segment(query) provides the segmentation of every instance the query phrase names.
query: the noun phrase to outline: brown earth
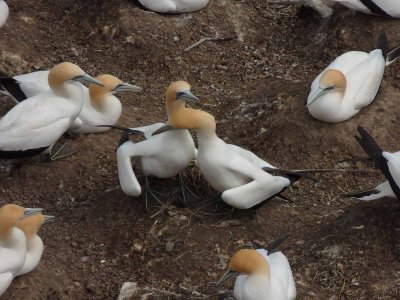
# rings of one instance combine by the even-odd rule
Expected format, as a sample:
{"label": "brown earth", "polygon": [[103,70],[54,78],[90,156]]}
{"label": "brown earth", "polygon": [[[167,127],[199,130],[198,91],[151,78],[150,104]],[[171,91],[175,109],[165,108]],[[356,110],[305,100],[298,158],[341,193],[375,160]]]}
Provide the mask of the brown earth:
{"label": "brown earth", "polygon": [[[46,247],[40,266],[32,273],[15,280],[2,299],[116,299],[124,281],[136,282],[153,299],[229,299],[232,283],[219,292],[213,284],[225,270],[230,256],[240,248],[265,245],[284,234],[292,235],[280,248],[290,260],[297,284],[298,299],[400,299],[400,217],[398,202],[392,199],[363,203],[340,198],[344,192],[370,186],[382,180],[380,173],[335,173],[316,175],[319,182],[303,181],[288,190],[287,194],[294,202],[271,201],[259,210],[255,219],[241,212],[222,222],[222,208],[213,201],[218,195],[209,189],[195,169],[188,170],[186,177],[198,186],[199,201],[193,198],[185,209],[175,205],[176,199],[164,199],[165,205],[151,200],[149,213],[145,208],[145,196],[136,199],[125,196],[118,187],[115,152],[120,133],[112,131],[105,134],[83,136],[69,143],[77,154],[52,163],[32,161],[11,177],[4,171],[0,179],[1,204],[13,202],[27,206],[43,207],[59,219],[40,230]],[[209,6],[200,12],[186,15],[168,16],[142,11],[130,1],[13,0],[8,2],[11,10],[7,26],[0,29],[0,70],[12,75],[49,67],[61,61],[75,62],[91,75],[111,73],[125,81],[141,85],[145,90],[143,94],[120,95],[125,110],[119,124],[137,126],[165,120],[163,93],[170,82],[179,79],[188,80],[201,100],[201,108],[214,114],[218,122],[218,134],[227,141],[245,147],[274,164],[287,168],[353,168],[373,170],[371,166],[361,163],[334,164],[336,160],[364,155],[353,137],[357,124],[365,125],[386,150],[398,150],[399,97],[400,62],[387,69],[380,94],[373,104],[348,122],[334,125],[322,123],[311,118],[304,105],[311,81],[332,59],[347,50],[372,50],[380,32],[385,31],[392,42],[400,42],[400,21],[363,15],[338,7],[330,20],[324,21],[308,9],[271,4],[264,0],[211,0]],[[152,180],[152,188],[164,190],[177,182]],[[184,49],[204,37],[215,37],[219,40],[205,42],[185,53]],[[2,96],[1,110],[4,114],[14,103]]]}

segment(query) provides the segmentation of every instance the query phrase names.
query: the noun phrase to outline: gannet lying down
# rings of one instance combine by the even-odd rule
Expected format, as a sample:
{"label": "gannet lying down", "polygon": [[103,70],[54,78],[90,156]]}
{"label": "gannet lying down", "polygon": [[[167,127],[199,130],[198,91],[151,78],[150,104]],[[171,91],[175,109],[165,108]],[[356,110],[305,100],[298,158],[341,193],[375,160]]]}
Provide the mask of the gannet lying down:
{"label": "gannet lying down", "polygon": [[17,222],[27,217],[40,213],[43,209],[25,208],[12,204],[8,204],[0,207],[0,296],[7,290],[13,279],[24,265],[27,251],[27,242],[24,233],[15,226]]}
{"label": "gannet lying down", "polygon": [[269,255],[267,251],[263,249],[254,250],[252,249],[243,249],[234,254],[230,261],[228,270],[217,283],[217,287],[221,286],[223,283],[233,276],[238,275],[234,288],[234,297],[238,300],[292,300],[296,299],[296,292],[295,283],[289,263],[285,255],[280,252],[276,252]]}
{"label": "gannet lying down", "polygon": [[302,175],[291,173],[283,174],[283,176],[274,176],[268,173],[276,168],[249,151],[234,145],[227,144],[216,135],[216,125],[214,117],[210,114],[206,112],[185,107],[184,102],[177,102],[165,126],[157,130],[153,135],[172,130],[179,129],[193,129],[197,131],[198,148],[196,164],[207,181],[215,190],[222,193],[222,200],[234,207],[240,209],[247,209],[255,206],[283,191],[293,182],[299,179]]}
{"label": "gannet lying down", "polygon": [[382,150],[372,137],[369,135],[365,129],[360,126],[358,128],[360,136],[355,136],[358,142],[374,163],[382,172],[388,180],[380,184],[374,188],[358,192],[351,192],[343,196],[350,197],[368,201],[378,199],[384,197],[388,197],[400,199],[400,152],[390,153]]}
{"label": "gannet lying down", "polygon": [[9,9],[7,4],[4,0],[0,0],[0,28],[5,24],[9,14]]}
{"label": "gannet lying down", "polygon": [[383,16],[388,17],[396,18],[400,18],[400,6],[398,0],[332,0],[339,3],[351,9],[362,12],[368,14],[374,14]]}
{"label": "gannet lying down", "polygon": [[378,40],[379,48],[369,53],[357,51],[348,52],[340,56],[336,59],[320,74],[316,77],[311,86],[311,91],[307,100],[307,107],[311,115],[315,118],[319,120],[331,123],[341,122],[350,118],[356,114],[364,107],[370,104],[375,98],[381,85],[385,68],[397,59],[400,55],[400,45],[388,52],[388,43],[385,35],[383,33]]}
{"label": "gannet lying down", "polygon": [[[129,91],[137,92],[142,90],[140,87],[123,82],[115,76],[104,74],[94,78],[104,86],[94,84],[90,84],[88,88],[82,85],[83,93],[83,106],[78,118],[70,128],[69,132],[86,134],[89,133],[98,133],[108,131],[109,127],[97,127],[103,124],[112,125],[116,124],[122,113],[122,105],[118,98],[114,96],[115,93]],[[0,75],[0,92],[9,95],[18,103],[28,98],[36,96],[50,90],[48,79],[49,71],[38,71],[36,72],[15,76],[11,78],[5,75]]]}
{"label": "gannet lying down", "polygon": [[42,225],[51,221],[55,219],[55,217],[41,214],[37,214],[24,219],[17,222],[16,227],[23,231],[25,235],[27,243],[27,247],[26,256],[25,262],[23,266],[16,274],[16,276],[20,276],[29,273],[35,269],[39,263],[43,253],[43,242],[37,233]]}
{"label": "gannet lying down", "polygon": [[144,7],[152,11],[160,13],[185,13],[197,11],[203,9],[208,4],[209,0],[151,0],[138,0]]}
{"label": "gannet lying down", "polygon": [[[148,176],[154,176],[160,178],[171,178],[181,173],[189,165],[192,160],[196,158],[196,151],[193,140],[188,130],[179,130],[152,136],[153,132],[166,125],[162,123],[157,123],[148,126],[128,129],[131,133],[141,133],[147,139],[141,142],[135,143],[131,141],[127,141],[120,146],[117,151],[118,172],[121,188],[126,195],[133,196],[139,196],[141,193],[141,187],[133,171],[131,160],[132,157],[139,157],[143,175]],[[182,81],[178,81],[171,84],[166,91],[166,108],[168,117],[175,111],[176,107],[184,106],[187,99],[198,100],[191,92],[189,83]]]}

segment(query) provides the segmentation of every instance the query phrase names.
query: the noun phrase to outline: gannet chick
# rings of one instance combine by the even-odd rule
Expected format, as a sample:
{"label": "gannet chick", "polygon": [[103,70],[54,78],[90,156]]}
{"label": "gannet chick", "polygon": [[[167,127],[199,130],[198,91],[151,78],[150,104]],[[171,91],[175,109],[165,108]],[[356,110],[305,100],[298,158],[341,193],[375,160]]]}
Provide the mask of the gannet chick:
{"label": "gannet chick", "polygon": [[25,236],[23,232],[15,226],[18,221],[30,216],[40,213],[43,209],[24,208],[20,206],[12,204],[8,204],[0,207],[0,296],[5,292],[18,272],[23,266],[25,262],[27,248],[27,244]]}
{"label": "gannet chick", "polygon": [[197,11],[203,9],[208,4],[209,0],[156,0],[158,1],[150,0],[138,0],[144,7],[152,11],[160,13],[185,13]]}
{"label": "gannet chick", "polygon": [[101,83],[85,73],[80,67],[68,62],[64,62],[53,67],[49,73],[48,78],[49,85],[51,89],[41,94],[25,100],[14,107],[0,120],[0,159],[12,159],[36,155],[50,149],[55,143],[72,125],[76,123],[76,119],[81,111],[83,104],[83,96],[82,85],[78,82],[86,82],[101,85]]}
{"label": "gannet chick", "polygon": [[27,249],[25,262],[22,268],[17,272],[16,276],[20,276],[29,273],[35,269],[39,263],[43,253],[43,242],[37,233],[42,225],[49,222],[54,220],[56,218],[53,216],[37,214],[24,219],[17,222],[16,227],[23,231],[25,235],[27,242]]}
{"label": "gannet chick", "polygon": [[236,280],[234,288],[234,297],[238,300],[294,300],[296,297],[296,291],[295,284],[289,263],[285,255],[280,252],[276,252],[269,255],[267,251],[263,249],[254,250],[252,249],[243,249],[234,254],[230,261],[228,270],[217,283],[217,287],[221,286],[223,283],[233,276],[240,274]]}
{"label": "gannet chick", "polygon": [[299,179],[301,175],[292,173],[282,176],[274,176],[268,173],[274,167],[251,152],[234,145],[227,144],[216,135],[216,123],[214,117],[210,114],[204,111],[186,108],[183,102],[177,102],[174,109],[171,114],[166,125],[153,133],[155,135],[167,131],[175,129],[193,129],[197,131],[198,148],[196,164],[207,181],[215,190],[222,193],[222,200],[233,207],[240,209],[247,209],[253,207],[267,200],[286,189],[292,182]]}
{"label": "gannet chick", "polygon": [[359,192],[351,192],[343,196],[368,201],[385,197],[396,198],[400,200],[400,152],[390,153],[382,150],[380,147],[368,132],[362,127],[358,125],[358,131],[361,136],[355,136],[358,142],[374,163],[376,167],[380,169],[384,175],[389,180],[380,184],[374,188]]}
{"label": "gannet chick", "polygon": [[396,18],[400,18],[400,6],[398,0],[332,0],[339,3],[351,9],[362,12],[368,14],[374,14],[383,16],[388,17]]}
{"label": "gannet chick", "polygon": [[[148,126],[137,128],[131,128],[135,132],[142,132],[146,140],[136,143],[129,141],[125,142],[118,148],[117,152],[118,172],[121,188],[126,195],[133,196],[139,196],[141,193],[141,187],[132,169],[131,157],[139,157],[142,171],[144,176],[154,176],[160,178],[171,178],[181,173],[190,163],[196,156],[196,151],[194,142],[188,130],[179,130],[168,132],[154,136],[151,135],[166,124],[161,123],[157,123]],[[185,100],[199,100],[191,92],[189,83],[182,81],[171,83],[166,92],[166,109],[169,117],[178,108],[185,106]]]}
{"label": "gannet chick", "polygon": [[400,48],[396,48],[388,53],[388,45],[386,37],[383,33],[378,40],[379,48],[369,53],[356,51],[347,52],[336,59],[320,74],[316,77],[311,86],[311,91],[307,100],[307,107],[311,115],[315,118],[319,120],[331,123],[341,122],[350,118],[356,114],[364,107],[368,105],[374,100],[382,81],[385,67],[395,61],[400,55]]}

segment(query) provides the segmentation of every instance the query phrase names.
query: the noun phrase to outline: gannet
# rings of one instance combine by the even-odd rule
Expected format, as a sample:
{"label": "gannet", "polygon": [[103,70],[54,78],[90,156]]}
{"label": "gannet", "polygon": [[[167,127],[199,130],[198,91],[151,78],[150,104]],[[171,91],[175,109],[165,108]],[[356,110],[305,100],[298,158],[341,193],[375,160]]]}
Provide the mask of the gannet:
{"label": "gannet", "polygon": [[[152,136],[155,131],[165,126],[162,122],[147,126],[128,129],[134,133],[141,132],[147,140],[136,143],[128,141],[119,146],[117,153],[118,174],[121,188],[126,195],[133,196],[139,196],[141,193],[141,187],[132,169],[131,157],[139,157],[143,175],[148,176],[154,176],[160,178],[171,178],[181,173],[190,163],[196,156],[196,149],[192,138],[188,130],[178,130]],[[169,117],[178,107],[185,107],[185,100],[197,100],[197,97],[192,94],[188,83],[183,81],[178,81],[170,84],[166,92],[166,110]]]}
{"label": "gannet", "polygon": [[[97,81],[101,82],[103,86],[90,83],[89,88],[82,86],[84,94],[84,104],[78,118],[70,128],[69,132],[78,133],[98,133],[106,131],[110,129],[106,127],[98,127],[97,125],[107,124],[112,125],[116,124],[121,115],[122,109],[122,105],[118,98],[113,95],[118,92],[131,91],[137,92],[142,90],[140,87],[123,82],[114,76],[106,74],[95,77]],[[49,90],[48,79],[49,71],[38,71],[36,72],[15,76],[11,78],[5,75],[0,76],[0,92],[9,95],[18,103],[30,97],[33,97]]]}
{"label": "gannet", "polygon": [[379,40],[379,49],[374,50],[369,53],[357,51],[348,52],[340,56],[336,59],[320,74],[316,77],[311,86],[311,91],[307,100],[307,107],[311,115],[315,118],[322,121],[333,123],[344,121],[350,118],[356,114],[364,107],[370,104],[374,99],[378,91],[382,81],[385,68],[397,59],[400,55],[400,46],[389,52],[387,51],[388,47],[386,36],[381,34]]}
{"label": "gannet", "polygon": [[373,138],[368,133],[365,129],[360,126],[357,128],[360,136],[355,136],[358,142],[374,163],[382,172],[388,180],[378,185],[374,188],[358,192],[352,192],[343,196],[350,197],[368,201],[378,199],[384,197],[388,197],[400,199],[400,152],[390,153],[382,150]]}
{"label": "gannet", "polygon": [[280,252],[276,252],[269,255],[267,251],[263,249],[243,249],[234,254],[230,261],[228,270],[217,283],[217,287],[221,286],[224,282],[233,276],[240,274],[236,279],[234,290],[234,297],[238,300],[294,300],[296,297],[296,292],[295,283],[289,263],[285,255]]}
{"label": "gannet", "polygon": [[156,0],[158,1],[150,0],[139,0],[140,4],[149,10],[160,13],[185,13],[197,11],[203,9],[208,4],[209,0]]}
{"label": "gannet", "polygon": [[362,12],[368,14],[372,14],[381,15],[387,17],[400,18],[400,6],[398,0],[332,0],[339,3],[351,9]]}
{"label": "gannet", "polygon": [[5,24],[9,14],[9,9],[7,4],[4,0],[0,0],[0,28]]}
{"label": "gannet", "polygon": [[14,226],[18,221],[30,216],[40,213],[43,209],[31,208],[24,208],[20,206],[12,204],[8,204],[0,207],[0,296],[5,292],[20,269],[21,269],[25,262],[27,247],[26,239],[24,233],[19,229]]}
{"label": "gannet", "polygon": [[222,200],[235,208],[242,209],[247,209],[255,206],[283,191],[294,181],[298,180],[302,175],[292,173],[282,176],[274,176],[267,173],[276,168],[251,152],[235,145],[227,144],[216,135],[216,123],[214,117],[210,114],[206,112],[185,107],[184,102],[176,102],[175,108],[171,113],[167,123],[162,127],[154,132],[153,135],[176,129],[193,129],[197,131],[198,148],[196,164],[210,185],[217,191],[222,193]]}
{"label": "gannet", "polygon": [[11,159],[23,157],[27,157],[39,154],[51,148],[60,137],[75,123],[83,105],[83,96],[82,85],[78,82],[86,82],[101,85],[101,83],[85,73],[77,66],[68,62],[64,62],[53,67],[50,72],[48,78],[49,85],[51,89],[41,94],[27,99],[13,107],[0,121],[0,159]]}
{"label": "gannet", "polygon": [[35,269],[39,263],[43,253],[43,248],[44,248],[42,239],[37,235],[37,233],[42,225],[49,222],[54,220],[56,218],[53,216],[37,214],[24,219],[17,222],[16,227],[23,231],[25,235],[27,242],[27,249],[25,262],[22,268],[17,272],[15,276],[20,276],[29,273]]}

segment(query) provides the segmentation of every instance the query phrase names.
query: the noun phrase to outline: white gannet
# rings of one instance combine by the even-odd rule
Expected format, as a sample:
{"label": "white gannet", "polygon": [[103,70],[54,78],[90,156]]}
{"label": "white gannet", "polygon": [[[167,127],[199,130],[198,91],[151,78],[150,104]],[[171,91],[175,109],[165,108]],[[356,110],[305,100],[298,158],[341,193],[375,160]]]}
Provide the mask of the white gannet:
{"label": "white gannet", "polygon": [[294,300],[296,297],[296,292],[295,283],[289,263],[285,255],[280,252],[276,252],[269,255],[267,251],[263,249],[254,250],[252,249],[242,249],[233,255],[230,261],[228,270],[217,283],[217,287],[221,286],[224,282],[233,276],[240,274],[236,280],[234,288],[234,297],[238,300]]}
{"label": "white gannet", "polygon": [[[98,127],[97,125],[107,124],[112,125],[116,124],[121,115],[122,109],[122,105],[118,98],[113,95],[118,92],[131,91],[137,92],[142,90],[140,87],[123,82],[114,76],[106,74],[95,77],[97,81],[101,82],[103,86],[90,83],[89,88],[82,86],[84,94],[84,104],[78,118],[71,127],[70,131],[74,133],[98,133],[106,131],[110,129],[106,127]],[[0,75],[0,92],[9,95],[18,103],[28,98],[36,96],[49,90],[48,79],[49,71],[38,71],[34,72],[15,76],[11,78],[5,75]]]}
{"label": "white gannet", "polygon": [[[139,157],[142,171],[144,176],[154,176],[160,178],[170,178],[179,174],[189,165],[192,160],[196,158],[196,149],[192,138],[188,130],[178,130],[152,136],[155,131],[165,126],[162,122],[147,126],[128,129],[134,133],[141,132],[147,140],[136,143],[128,141],[119,146],[117,153],[118,173],[121,188],[126,195],[133,196],[139,196],[141,193],[141,187],[132,169],[131,157]],[[171,83],[166,92],[166,110],[169,117],[178,107],[185,106],[185,100],[198,100],[191,92],[190,86],[187,82],[181,81]]]}
{"label": "white gannet", "polygon": [[172,112],[165,126],[164,126],[152,134],[154,135],[174,129],[194,129],[197,133],[198,147],[196,164],[210,185],[217,191],[222,193],[222,200],[235,208],[244,209],[255,207],[286,189],[292,182],[297,180],[303,175],[293,172],[286,174],[282,172],[287,177],[279,176],[274,176],[268,173],[275,168],[251,152],[235,145],[227,144],[216,135],[216,123],[214,117],[210,114],[204,111],[186,108],[183,103],[178,103]]}
{"label": "white gannet", "polygon": [[344,121],[350,118],[356,114],[364,107],[370,104],[374,99],[378,91],[382,81],[385,67],[395,61],[400,55],[400,46],[391,51],[388,51],[388,43],[385,35],[381,33],[378,44],[380,49],[373,50],[369,53],[357,51],[348,52],[338,57],[320,74],[316,77],[311,86],[311,91],[307,100],[307,107],[311,115],[315,118],[322,121],[333,123]]}
{"label": "white gannet", "polygon": [[48,78],[49,85],[51,89],[41,94],[25,100],[14,107],[0,120],[0,159],[10,159],[33,156],[41,153],[51,148],[60,137],[75,123],[83,105],[83,96],[82,85],[78,82],[86,82],[101,85],[101,83],[85,73],[80,67],[68,62],[64,62],[53,67],[50,72]]}
{"label": "white gannet", "polygon": [[207,6],[209,0],[156,0],[158,1],[150,0],[137,0],[147,9],[155,12],[162,13],[185,13],[197,11],[202,9]]}
{"label": "white gannet", "polygon": [[55,217],[41,214],[37,214],[24,219],[17,222],[16,227],[23,231],[25,235],[27,242],[27,249],[25,262],[22,268],[17,272],[15,276],[20,276],[29,273],[35,269],[39,263],[43,253],[43,242],[37,233],[42,225],[55,219]]}
{"label": "white gannet", "polygon": [[7,4],[4,0],[0,0],[0,28],[5,24],[9,14],[9,9]]}
{"label": "white gannet", "polygon": [[24,233],[14,225],[20,220],[24,218],[41,212],[43,209],[24,208],[20,206],[12,204],[8,204],[0,207],[0,296],[5,292],[20,269],[21,269],[25,262],[26,257],[27,245],[26,239]]}
{"label": "white gannet", "polygon": [[368,14],[372,14],[381,15],[387,17],[400,18],[400,6],[398,0],[332,0],[339,3],[351,9],[362,12]]}
{"label": "white gannet", "polygon": [[358,192],[351,192],[343,196],[350,197],[366,201],[378,199],[384,197],[388,197],[400,199],[400,152],[390,153],[382,150],[376,142],[365,129],[360,126],[357,128],[360,136],[355,136],[358,142],[374,163],[382,172],[388,180],[378,185],[374,188]]}

